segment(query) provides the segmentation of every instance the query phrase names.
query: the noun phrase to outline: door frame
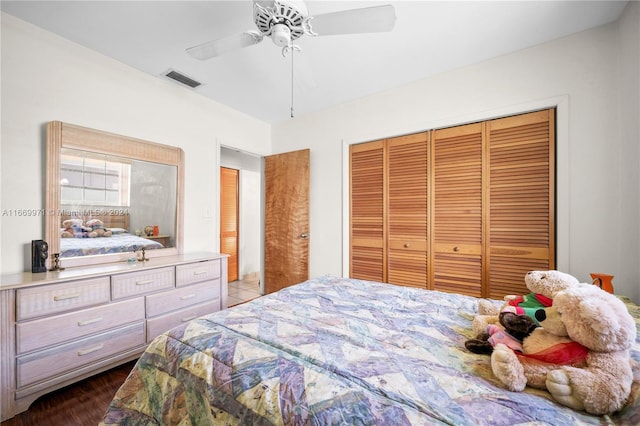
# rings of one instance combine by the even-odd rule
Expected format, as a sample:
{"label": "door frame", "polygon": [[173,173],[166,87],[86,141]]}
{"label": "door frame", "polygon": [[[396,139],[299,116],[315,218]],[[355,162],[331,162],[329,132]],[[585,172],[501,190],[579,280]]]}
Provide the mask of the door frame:
{"label": "door frame", "polygon": [[[259,215],[260,219],[259,259],[260,279],[260,292],[264,295],[264,235],[265,231],[264,224],[264,204],[265,200],[264,195],[264,155],[255,153],[237,148],[230,145],[220,143],[220,141],[216,139],[216,153],[214,165],[217,171],[217,183],[214,190],[214,197],[216,209],[213,219],[215,221],[217,234],[214,249],[215,253],[220,251],[220,239],[221,235],[220,222],[220,192],[220,168],[228,166],[222,166],[222,150],[223,148],[238,152],[241,154],[259,159],[260,165],[260,211]],[[238,255],[238,269],[239,279],[242,279],[241,272],[245,264],[243,256]],[[243,228],[245,227],[242,209],[240,209],[239,221],[239,234],[244,234]],[[242,169],[240,169],[239,191],[241,191]]]}
{"label": "door frame", "polygon": [[[244,214],[240,207],[242,194],[241,191],[241,169],[235,168],[238,166],[228,167],[222,164],[219,168],[221,188],[222,186],[222,180],[223,170],[226,173],[233,173],[234,182],[233,187],[234,191],[233,198],[234,203],[233,212],[235,219],[234,226],[235,238],[234,253],[229,253],[229,259],[227,271],[228,275],[227,282],[237,281],[241,279],[240,272],[241,268],[240,255],[240,243],[244,236],[244,232],[240,234],[241,224],[241,215]],[[220,234],[222,234],[222,227],[222,208],[220,208]],[[220,242],[220,251],[222,251],[225,244],[221,235]],[[232,196],[225,191],[223,195],[230,197],[224,200],[229,202]],[[232,270],[232,260],[235,256],[235,270]],[[221,189],[220,206],[222,206],[223,191]],[[235,279],[231,280],[232,274]],[[224,210],[228,212],[228,207]],[[228,229],[226,232],[230,232]]]}
{"label": "door frame", "polygon": [[555,244],[556,256],[556,270],[571,270],[569,261],[570,239],[569,199],[570,191],[569,146],[569,95],[555,97],[483,111],[476,113],[441,119],[431,120],[427,117],[422,121],[413,125],[395,126],[385,130],[370,131],[354,137],[343,139],[342,144],[342,277],[349,277],[350,247],[350,230],[349,149],[350,145],[415,133],[427,130],[449,127],[525,113],[531,111],[552,108],[556,108],[556,166],[555,170],[556,186]]}

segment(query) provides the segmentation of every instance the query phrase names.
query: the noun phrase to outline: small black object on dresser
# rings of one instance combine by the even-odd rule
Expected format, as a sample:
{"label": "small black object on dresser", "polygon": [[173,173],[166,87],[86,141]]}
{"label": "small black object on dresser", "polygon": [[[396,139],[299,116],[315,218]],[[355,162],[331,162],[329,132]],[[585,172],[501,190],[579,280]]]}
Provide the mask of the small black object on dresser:
{"label": "small black object on dresser", "polygon": [[48,257],[48,245],[46,241],[42,240],[32,240],[31,248],[32,256],[32,273],[46,272],[46,261]]}

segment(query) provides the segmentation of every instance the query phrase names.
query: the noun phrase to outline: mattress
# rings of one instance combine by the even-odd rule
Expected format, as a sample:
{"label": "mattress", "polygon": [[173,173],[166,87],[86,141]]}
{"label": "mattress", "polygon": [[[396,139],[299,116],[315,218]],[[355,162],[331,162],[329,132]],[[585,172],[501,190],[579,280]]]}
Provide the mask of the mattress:
{"label": "mattress", "polygon": [[[170,424],[193,425],[223,424],[400,425],[565,425],[640,424],[640,374],[636,366],[631,400],[622,411],[611,416],[596,417],[557,404],[546,391],[528,388],[523,392],[508,392],[493,376],[488,355],[473,354],[465,349],[464,342],[471,337],[471,320],[476,313],[478,300],[472,297],[364,281],[327,276],[307,281],[241,305],[193,320],[156,338],[141,357],[109,406],[102,424]],[[639,307],[626,299],[627,306],[638,323],[640,316]],[[633,361],[640,362],[640,346],[637,341],[632,350]]]}
{"label": "mattress", "polygon": [[83,238],[60,238],[60,249],[61,257],[69,257],[126,252],[131,252],[142,249],[149,250],[164,248],[162,244],[158,242],[127,233],[115,234],[109,237]]}

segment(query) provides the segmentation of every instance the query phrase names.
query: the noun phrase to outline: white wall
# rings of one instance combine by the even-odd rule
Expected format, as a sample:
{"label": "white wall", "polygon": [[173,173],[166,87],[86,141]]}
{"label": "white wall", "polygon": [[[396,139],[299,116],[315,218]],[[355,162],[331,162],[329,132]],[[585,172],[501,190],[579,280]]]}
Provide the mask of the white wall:
{"label": "white wall", "polygon": [[133,161],[131,167],[130,198],[128,210],[130,214],[129,231],[138,235],[138,231],[143,233],[146,226],[158,226],[160,235],[170,235],[170,245],[166,247],[175,247],[176,221],[177,167],[142,161]]}
{"label": "white wall", "polygon": [[240,228],[242,233],[241,238],[241,249],[244,255],[239,266],[240,268],[240,278],[247,274],[258,272],[262,272],[261,267],[262,263],[261,256],[262,251],[261,246],[263,240],[262,221],[263,210],[262,207],[262,171],[240,170],[241,213]]}
{"label": "white wall", "polygon": [[204,98],[193,91],[161,78],[150,76],[2,12],[1,33],[1,180],[0,211],[4,213],[0,218],[1,256],[2,274],[30,270],[30,241],[44,237],[44,223],[41,217],[11,216],[11,212],[17,209],[35,210],[44,208],[45,154],[45,123],[57,120],[165,144],[181,147],[185,153],[185,194],[184,251],[216,251],[219,247],[218,190],[219,174],[218,141],[226,141],[237,148],[263,155],[271,153],[270,125]]}
{"label": "white wall", "polygon": [[343,274],[343,242],[349,235],[343,231],[343,222],[348,219],[344,193],[348,192],[345,149],[347,144],[510,114],[559,103],[558,142],[557,268],[573,274],[581,280],[590,282],[589,272],[607,272],[615,275],[616,290],[640,301],[639,242],[638,220],[639,216],[638,141],[638,2],[630,2],[622,21],[420,81],[382,93],[273,126],[272,137],[274,153],[311,148],[311,210],[310,275]]}
{"label": "white wall", "polygon": [[621,146],[619,162],[619,173],[620,197],[619,202],[620,222],[624,225],[618,250],[619,262],[629,268],[628,273],[621,274],[614,281],[617,287],[621,287],[623,280],[627,280],[629,286],[635,286],[636,291],[635,302],[640,298],[640,261],[640,153],[640,3],[635,1],[627,7],[626,13],[622,17],[619,24],[620,44],[619,48],[620,56],[619,78],[620,106],[620,130]]}

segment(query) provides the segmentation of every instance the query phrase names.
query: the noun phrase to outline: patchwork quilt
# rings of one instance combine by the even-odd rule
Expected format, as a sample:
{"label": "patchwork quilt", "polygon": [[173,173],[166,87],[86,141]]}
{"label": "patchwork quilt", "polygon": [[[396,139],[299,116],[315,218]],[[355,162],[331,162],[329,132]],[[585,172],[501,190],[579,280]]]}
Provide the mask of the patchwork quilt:
{"label": "patchwork quilt", "polygon": [[[632,398],[625,409],[613,416],[598,417],[575,411],[555,403],[547,392],[528,388],[523,392],[507,392],[492,375],[489,356],[469,353],[463,344],[471,335],[471,321],[477,310],[477,298],[372,282],[326,276],[302,283],[244,304],[191,321],[156,338],[141,357],[125,382],[115,396],[103,419],[103,425],[248,425],[524,425],[569,425],[640,424],[640,374],[636,367]],[[640,319],[640,309],[629,301],[628,306],[635,319]],[[633,359],[640,363],[640,343],[633,347]]]}
{"label": "patchwork quilt", "polygon": [[159,249],[164,247],[161,243],[126,233],[122,234],[115,234],[109,237],[87,238],[60,238],[60,247],[61,257],[68,257],[115,253],[130,252],[144,248],[147,250]]}

